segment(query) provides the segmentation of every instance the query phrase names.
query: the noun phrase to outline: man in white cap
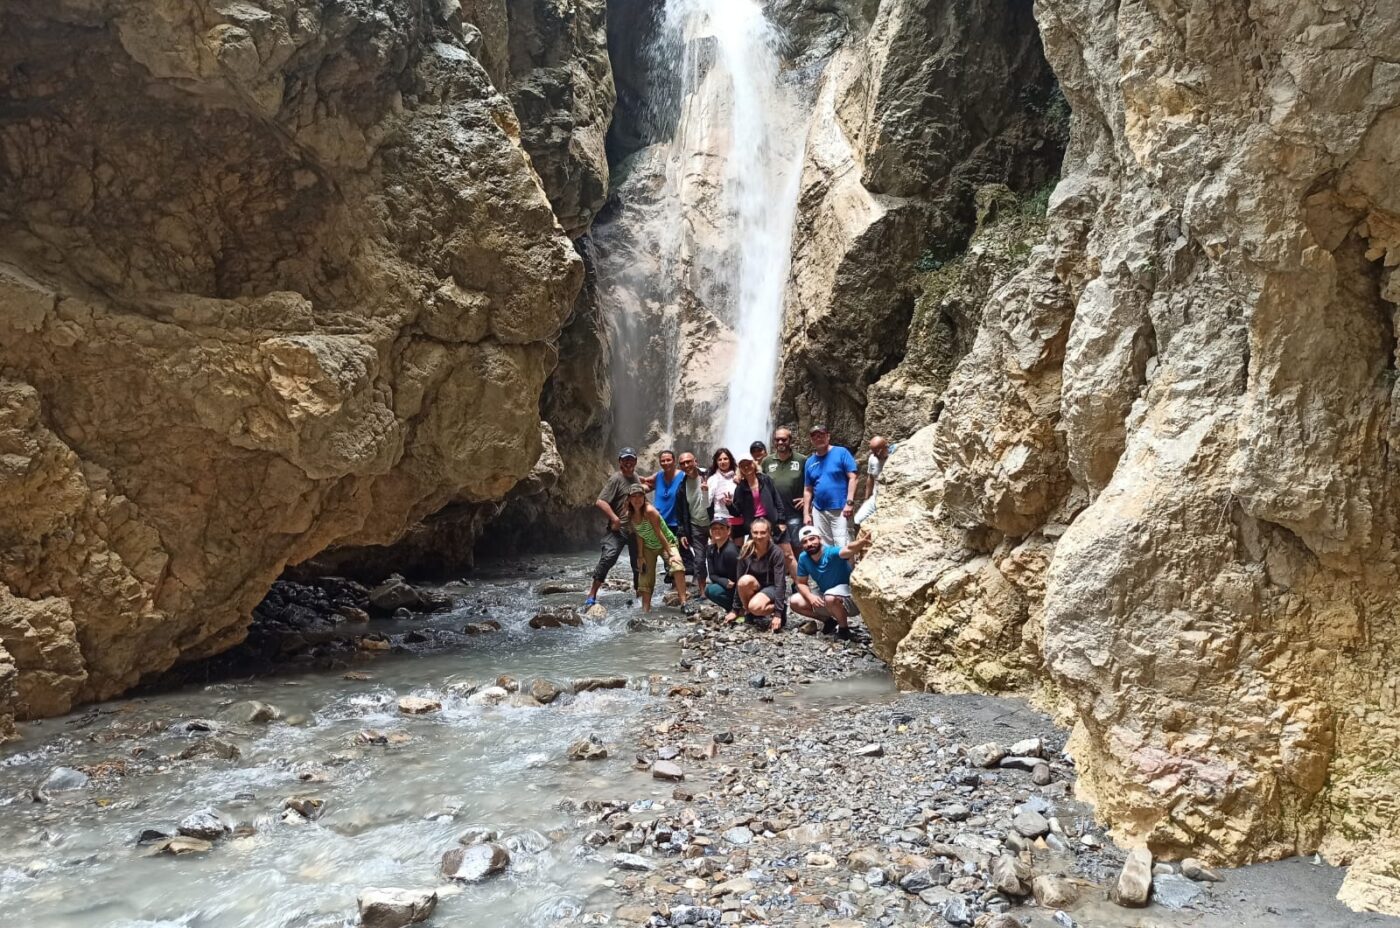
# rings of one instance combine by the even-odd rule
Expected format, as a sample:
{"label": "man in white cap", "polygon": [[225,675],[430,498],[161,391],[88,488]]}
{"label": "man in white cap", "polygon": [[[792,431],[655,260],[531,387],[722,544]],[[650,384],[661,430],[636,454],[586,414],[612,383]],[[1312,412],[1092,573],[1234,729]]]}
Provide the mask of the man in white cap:
{"label": "man in white cap", "polygon": [[600,492],[594,506],[609,520],[601,544],[601,555],[593,576],[593,582],[584,606],[590,607],[596,604],[599,590],[624,549],[628,551],[635,590],[637,579],[636,553],[631,541],[631,528],[625,517],[627,510],[627,494],[630,487],[638,482],[636,476],[637,454],[632,447],[624,447],[618,453],[618,471],[612,474]]}
{"label": "man in white cap", "polygon": [[798,533],[802,552],[798,559],[796,590],[789,600],[789,608],[799,615],[824,620],[823,633],[836,634],[843,639],[850,639],[849,617],[859,612],[851,595],[850,581],[852,570],[852,560],[868,547],[871,538],[865,534],[844,547],[825,544],[816,529],[807,525]]}

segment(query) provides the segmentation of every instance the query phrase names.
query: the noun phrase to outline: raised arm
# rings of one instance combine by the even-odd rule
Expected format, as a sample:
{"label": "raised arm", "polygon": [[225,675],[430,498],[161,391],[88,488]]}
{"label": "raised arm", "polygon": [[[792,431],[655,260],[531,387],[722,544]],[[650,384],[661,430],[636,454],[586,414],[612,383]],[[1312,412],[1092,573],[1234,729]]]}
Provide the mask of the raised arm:
{"label": "raised arm", "polygon": [[863,553],[867,550],[872,542],[872,536],[867,532],[863,531],[853,540],[848,543],[840,552],[840,557],[847,560],[851,560]]}

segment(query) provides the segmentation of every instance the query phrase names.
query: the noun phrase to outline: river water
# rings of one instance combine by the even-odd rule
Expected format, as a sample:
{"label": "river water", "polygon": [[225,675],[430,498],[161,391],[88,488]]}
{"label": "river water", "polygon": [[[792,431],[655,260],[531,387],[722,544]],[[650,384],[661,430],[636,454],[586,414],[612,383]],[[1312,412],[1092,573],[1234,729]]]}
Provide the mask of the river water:
{"label": "river water", "polygon": [[[582,587],[589,562],[578,558],[550,562],[545,573],[485,572],[462,590],[458,609],[412,623],[453,628],[490,616],[503,624],[501,632],[472,639],[472,650],[431,654],[379,654],[356,666],[373,679],[348,680],[340,673],[303,674],[212,685],[116,702],[23,728],[23,740],[0,749],[0,900],[8,924],[43,928],[186,926],[190,928],[258,928],[354,924],[356,897],[366,887],[437,887],[439,858],[470,825],[499,829],[513,856],[507,875],[441,899],[435,924],[547,925],[577,912],[591,894],[605,892],[606,868],[563,831],[575,815],[559,808],[561,798],[609,797],[625,781],[629,798],[670,795],[670,788],[633,771],[625,744],[601,762],[569,762],[567,745],[594,730],[612,742],[651,698],[643,686],[647,672],[675,664],[677,622],[657,630],[628,631],[628,608],[586,627],[532,630],[525,623],[543,607],[577,604],[583,593],[536,594],[541,581],[563,577]],[[450,691],[452,683],[492,681],[500,674],[565,683],[582,675],[626,675],[630,688],[584,693],[548,707],[475,706]],[[250,835],[222,840],[210,854],[153,857],[134,841],[144,828],[173,832],[176,821],[208,807],[232,823],[254,826]],[[53,793],[51,802],[35,802],[31,794],[53,767],[126,763],[127,773],[94,778],[85,789]],[[279,722],[240,725],[217,720],[229,703],[252,699],[274,704],[285,715]],[[325,800],[324,815],[310,824],[288,825],[279,820],[283,798],[312,795]],[[170,759],[212,735],[239,746],[240,759]],[[396,699],[409,694],[440,699],[442,711],[414,718],[399,713]],[[356,734],[367,729],[408,739],[391,746],[356,744]],[[215,719],[216,732],[188,732],[189,719]],[[604,604],[625,605],[625,594],[604,594]]]}

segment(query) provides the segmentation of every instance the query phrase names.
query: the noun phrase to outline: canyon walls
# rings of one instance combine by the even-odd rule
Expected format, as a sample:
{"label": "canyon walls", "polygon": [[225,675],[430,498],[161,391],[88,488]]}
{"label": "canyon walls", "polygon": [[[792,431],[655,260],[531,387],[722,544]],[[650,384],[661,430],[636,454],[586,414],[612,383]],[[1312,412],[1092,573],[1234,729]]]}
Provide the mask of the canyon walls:
{"label": "canyon walls", "polygon": [[[803,436],[813,422],[825,422],[838,442],[854,446],[871,433],[864,422],[870,386],[902,360],[915,302],[915,277],[964,249],[975,224],[974,192],[985,183],[1004,183],[1017,192],[1030,192],[1053,181],[1061,159],[1067,113],[1042,50],[1029,0],[949,3],[926,0],[891,0],[880,5],[870,28],[842,46],[827,66],[810,122],[788,290],[775,420],[796,425]],[[910,410],[928,421],[932,408]]]}
{"label": "canyon walls", "polygon": [[1047,53],[1074,113],[1063,178],[1050,199],[1047,236],[985,304],[974,343],[940,396],[941,414],[892,456],[871,554],[856,574],[856,590],[879,647],[907,686],[1030,692],[1075,725],[1071,749],[1090,797],[1121,839],[1159,853],[1236,863],[1316,850],[1351,865],[1341,895],[1352,906],[1400,913],[1399,696],[1396,479],[1388,451],[1396,436],[1395,267],[1400,211],[1392,181],[1400,164],[1400,14],[1371,3],[1305,5],[1269,0],[1247,4],[1041,0],[1036,9]]}
{"label": "canyon walls", "polygon": [[[212,654],[241,639],[253,607],[282,568],[333,545],[384,543],[447,504],[497,500],[533,470],[542,448],[537,399],[556,358],[554,342],[583,282],[584,265],[555,217],[551,199],[572,228],[592,216],[607,182],[600,151],[612,100],[605,55],[571,59],[560,39],[603,29],[599,4],[560,25],[560,7],[522,8],[528,27],[499,39],[500,9],[467,9],[416,0],[328,6],[308,1],[190,5],[172,0],[67,0],[9,3],[0,15],[4,116],[0,123],[0,648],[0,716],[38,717],[116,693],[178,660]],[[540,120],[523,129],[504,90]]]}

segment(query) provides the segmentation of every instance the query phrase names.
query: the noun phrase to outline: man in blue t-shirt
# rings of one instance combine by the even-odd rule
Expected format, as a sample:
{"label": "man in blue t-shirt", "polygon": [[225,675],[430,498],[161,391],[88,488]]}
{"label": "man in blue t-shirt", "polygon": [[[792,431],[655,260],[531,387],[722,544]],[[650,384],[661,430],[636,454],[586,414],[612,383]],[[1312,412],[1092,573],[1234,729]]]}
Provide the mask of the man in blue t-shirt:
{"label": "man in blue t-shirt", "polygon": [[810,431],[812,451],[804,463],[804,480],[805,486],[803,500],[804,524],[815,527],[825,544],[844,548],[849,540],[848,524],[853,512],[858,466],[850,452],[843,447],[831,445],[829,432],[824,425],[813,425]]}
{"label": "man in blue t-shirt", "polygon": [[851,596],[850,582],[853,559],[869,545],[870,536],[865,534],[843,548],[825,544],[816,529],[808,525],[799,532],[802,553],[798,558],[797,589],[788,602],[790,609],[800,615],[824,620],[823,634],[836,634],[843,639],[850,639],[849,616],[859,613]]}

